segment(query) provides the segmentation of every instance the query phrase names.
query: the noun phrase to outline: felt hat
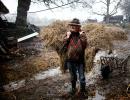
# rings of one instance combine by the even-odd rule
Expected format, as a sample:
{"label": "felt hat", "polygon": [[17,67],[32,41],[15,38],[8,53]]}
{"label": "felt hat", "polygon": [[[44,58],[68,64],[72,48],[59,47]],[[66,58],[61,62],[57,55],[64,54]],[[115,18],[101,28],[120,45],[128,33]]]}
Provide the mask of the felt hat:
{"label": "felt hat", "polygon": [[81,26],[79,19],[75,18],[67,25],[73,26],[73,25],[77,26]]}

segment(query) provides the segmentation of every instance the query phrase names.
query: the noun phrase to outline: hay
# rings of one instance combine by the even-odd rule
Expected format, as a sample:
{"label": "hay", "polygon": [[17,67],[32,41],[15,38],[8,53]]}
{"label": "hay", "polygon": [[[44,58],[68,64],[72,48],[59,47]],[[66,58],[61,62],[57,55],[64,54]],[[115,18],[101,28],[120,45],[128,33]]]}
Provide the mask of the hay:
{"label": "hay", "polygon": [[11,67],[6,65],[6,67],[9,67],[5,69],[3,67],[4,73],[3,71],[4,79],[3,77],[4,84],[8,84],[10,82],[18,80],[25,78],[29,78],[40,70],[42,69],[38,69],[38,66],[36,66],[30,62],[29,64],[29,62],[24,64],[23,65],[21,69],[21,67],[19,68],[8,68]]}
{"label": "hay", "polygon": [[88,33],[89,32],[93,31],[94,29],[98,29],[103,27],[103,25],[101,24],[94,23],[96,24],[89,23],[91,24],[86,24],[83,26],[83,30]]}
{"label": "hay", "polygon": [[[88,44],[88,49],[86,51],[86,55],[85,55],[87,60],[86,63],[87,70],[90,70],[92,68],[93,64],[93,60],[95,55],[95,51],[98,49],[107,49],[112,50],[113,47],[112,40],[126,40],[127,38],[127,34],[124,30],[117,27],[111,27],[106,25],[100,24],[87,24],[83,26],[83,29],[86,33]],[[46,46],[50,46],[54,48],[57,52],[60,58],[61,65],[61,69],[64,70],[64,64],[65,54],[61,54],[61,52],[59,52],[60,48],[62,47],[62,43],[63,39],[64,36],[67,31],[67,21],[57,21],[53,23],[53,24],[46,27],[41,31],[41,37],[42,37],[44,42]]]}
{"label": "hay", "polygon": [[106,27],[105,32],[108,33],[110,40],[127,40],[127,35],[126,31],[118,27]]}
{"label": "hay", "polygon": [[[113,44],[112,43],[113,40],[127,40],[127,33],[125,32],[126,31],[118,27],[113,26],[111,27],[106,25],[100,24],[89,24],[84,26],[83,25],[83,29],[86,33],[88,41],[88,45],[89,43],[90,47],[94,47],[108,49],[112,49]],[[86,28],[90,28],[90,30],[89,29],[88,29]],[[89,30],[89,32],[87,32],[88,30]]]}
{"label": "hay", "polygon": [[86,62],[85,63],[86,67],[85,71],[86,69],[86,72],[89,72],[92,68],[93,64],[93,60],[96,54],[96,52],[98,49],[94,47],[89,47],[91,48],[87,48],[85,51],[85,58]]}
{"label": "hay", "polygon": [[55,42],[59,40],[62,41],[63,39],[63,37],[67,30],[67,21],[55,21],[54,23],[46,27],[41,30],[40,34],[44,41],[44,42],[46,45],[47,46],[53,45],[55,43],[57,43]]}
{"label": "hay", "polygon": [[25,79],[31,78],[32,76],[40,71],[42,71],[46,70],[51,67],[51,68],[54,67],[52,68],[59,66],[60,66],[60,61],[59,57],[55,51],[49,51],[45,52],[45,51],[41,53],[43,54],[38,54],[38,56],[34,55],[30,57],[29,55],[26,55],[26,58],[17,58],[17,60],[15,60],[8,62],[7,63],[2,65],[1,67],[1,71],[0,73],[2,76],[2,80],[4,84],[8,84],[10,82],[22,79],[26,78]]}
{"label": "hay", "polygon": [[[85,30],[87,37],[89,46],[91,47],[102,48],[108,49],[112,48],[112,44],[109,40],[108,35],[108,33],[103,33],[105,32],[105,28],[104,25],[98,25],[96,24],[94,29],[88,32],[86,32],[86,30],[88,27],[89,26],[90,28],[91,24],[87,26],[82,27],[84,28],[82,29]],[[94,27],[94,25],[91,26]]]}

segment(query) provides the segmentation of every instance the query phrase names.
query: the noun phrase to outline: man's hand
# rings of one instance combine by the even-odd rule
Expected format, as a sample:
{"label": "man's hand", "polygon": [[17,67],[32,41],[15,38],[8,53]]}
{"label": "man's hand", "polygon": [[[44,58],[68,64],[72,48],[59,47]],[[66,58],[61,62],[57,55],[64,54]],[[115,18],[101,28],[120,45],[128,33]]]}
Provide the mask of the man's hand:
{"label": "man's hand", "polygon": [[87,38],[85,32],[80,32],[80,39],[82,43],[83,48],[85,49],[87,47],[88,43],[87,42]]}
{"label": "man's hand", "polygon": [[67,32],[66,38],[68,39],[70,37],[71,33],[72,32]]}

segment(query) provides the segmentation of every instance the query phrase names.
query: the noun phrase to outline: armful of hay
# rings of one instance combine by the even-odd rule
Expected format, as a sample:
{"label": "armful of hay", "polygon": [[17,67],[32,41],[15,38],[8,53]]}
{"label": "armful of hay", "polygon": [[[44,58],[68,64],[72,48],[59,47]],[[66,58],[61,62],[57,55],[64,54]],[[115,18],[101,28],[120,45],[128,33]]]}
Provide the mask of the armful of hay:
{"label": "armful of hay", "polygon": [[87,42],[87,38],[85,32],[81,32],[80,35],[80,39],[82,43],[83,48],[85,49],[87,47],[88,43]]}

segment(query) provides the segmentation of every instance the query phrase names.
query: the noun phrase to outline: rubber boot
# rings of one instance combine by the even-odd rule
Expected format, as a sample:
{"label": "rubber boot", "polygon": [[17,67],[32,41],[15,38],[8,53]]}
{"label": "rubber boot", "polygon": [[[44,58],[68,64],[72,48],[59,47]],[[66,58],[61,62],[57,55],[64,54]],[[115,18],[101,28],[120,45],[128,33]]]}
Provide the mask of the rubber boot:
{"label": "rubber boot", "polygon": [[72,95],[75,95],[76,91],[76,82],[74,81],[71,82],[72,87],[70,91],[71,96]]}
{"label": "rubber boot", "polygon": [[3,87],[1,85],[0,87],[0,92],[4,92],[5,91]]}
{"label": "rubber boot", "polygon": [[5,91],[2,83],[0,83],[0,92],[4,92]]}
{"label": "rubber boot", "polygon": [[85,85],[83,82],[80,87],[80,92],[86,92]]}
{"label": "rubber boot", "polygon": [[82,83],[80,86],[80,92],[79,90],[77,96],[84,97],[82,98],[87,98],[88,97],[88,93],[86,89],[85,88],[85,84]]}

